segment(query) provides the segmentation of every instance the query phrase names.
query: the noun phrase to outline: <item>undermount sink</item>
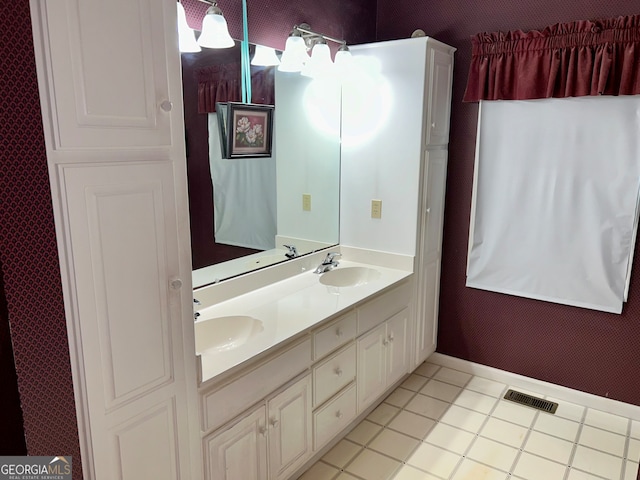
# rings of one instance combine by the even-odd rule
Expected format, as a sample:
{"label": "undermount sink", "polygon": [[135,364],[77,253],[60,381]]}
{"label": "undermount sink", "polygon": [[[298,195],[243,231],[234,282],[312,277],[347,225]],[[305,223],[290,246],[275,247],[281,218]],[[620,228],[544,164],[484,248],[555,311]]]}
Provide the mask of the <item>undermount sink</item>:
{"label": "undermount sink", "polygon": [[211,352],[221,352],[234,349],[244,344],[255,335],[263,331],[264,327],[261,321],[249,316],[227,316],[202,320],[195,323],[195,341],[196,353],[199,354],[206,351]]}
{"label": "undermount sink", "polygon": [[381,275],[379,271],[368,267],[340,267],[322,274],[320,277],[320,283],[324,285],[335,287],[353,287],[363,285],[376,280],[380,278]]}

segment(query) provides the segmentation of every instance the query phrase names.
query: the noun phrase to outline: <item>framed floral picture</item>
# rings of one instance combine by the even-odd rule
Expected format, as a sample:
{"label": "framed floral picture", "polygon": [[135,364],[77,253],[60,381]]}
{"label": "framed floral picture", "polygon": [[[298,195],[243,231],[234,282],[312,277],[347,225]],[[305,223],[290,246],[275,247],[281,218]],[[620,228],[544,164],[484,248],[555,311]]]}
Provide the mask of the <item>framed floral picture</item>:
{"label": "framed floral picture", "polygon": [[249,104],[228,102],[227,113],[227,147],[226,151],[228,158],[257,157],[271,157],[272,149],[273,117],[274,105]]}

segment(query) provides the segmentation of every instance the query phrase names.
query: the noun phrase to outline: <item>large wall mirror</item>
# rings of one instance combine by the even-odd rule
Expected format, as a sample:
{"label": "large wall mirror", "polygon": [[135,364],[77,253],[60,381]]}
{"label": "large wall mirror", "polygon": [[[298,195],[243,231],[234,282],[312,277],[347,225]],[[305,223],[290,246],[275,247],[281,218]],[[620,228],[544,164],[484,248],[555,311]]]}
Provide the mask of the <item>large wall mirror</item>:
{"label": "large wall mirror", "polygon": [[[340,124],[340,87],[332,83],[309,79],[299,74],[279,72],[276,67],[252,67],[253,103],[275,104],[272,155],[268,157],[222,159],[216,113],[202,111],[210,108],[202,104],[228,99],[228,89],[237,87],[233,82],[240,82],[240,49],[238,41],[235,47],[227,49],[203,49],[200,53],[182,53],[183,83],[194,288],[217,282],[289,259],[290,250],[283,245],[295,245],[298,256],[335,245],[339,242]],[[215,87],[208,82],[212,78],[222,78]]]}

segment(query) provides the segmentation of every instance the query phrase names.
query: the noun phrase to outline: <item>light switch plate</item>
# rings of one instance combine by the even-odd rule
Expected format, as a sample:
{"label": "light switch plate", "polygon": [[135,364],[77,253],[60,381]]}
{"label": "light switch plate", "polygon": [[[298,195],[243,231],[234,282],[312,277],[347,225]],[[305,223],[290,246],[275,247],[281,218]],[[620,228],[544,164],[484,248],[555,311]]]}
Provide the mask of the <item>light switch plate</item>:
{"label": "light switch plate", "polygon": [[302,197],[302,207],[303,211],[311,211],[311,194],[303,194]]}

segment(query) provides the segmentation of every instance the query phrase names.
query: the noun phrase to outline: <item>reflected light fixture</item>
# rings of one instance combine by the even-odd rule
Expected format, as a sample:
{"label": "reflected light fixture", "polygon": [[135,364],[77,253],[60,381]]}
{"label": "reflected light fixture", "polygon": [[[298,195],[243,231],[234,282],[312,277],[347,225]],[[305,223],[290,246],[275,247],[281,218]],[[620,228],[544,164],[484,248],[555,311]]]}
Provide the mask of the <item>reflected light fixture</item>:
{"label": "reflected light fixture", "polygon": [[177,8],[178,31],[179,41],[179,51],[183,53],[192,52],[197,52],[201,51],[201,47],[197,43],[194,30],[190,28],[187,22],[185,10],[181,2],[177,1]]}
{"label": "reflected light fixture", "polygon": [[294,30],[290,36],[286,39],[285,49],[282,55],[281,62],[278,68],[279,71],[288,72],[300,72],[309,58],[305,41],[302,37],[301,33],[294,28]]}
{"label": "reflected light fixture", "polygon": [[256,45],[255,53],[251,61],[251,65],[262,66],[272,66],[279,65],[280,61],[277,56],[275,49],[266,46],[260,45]]}
{"label": "reflected light fixture", "polygon": [[202,31],[197,43],[202,47],[211,48],[228,48],[232,47],[236,44],[229,34],[227,23],[223,16],[221,9],[217,6],[217,2],[213,1],[208,8],[202,23]]}

